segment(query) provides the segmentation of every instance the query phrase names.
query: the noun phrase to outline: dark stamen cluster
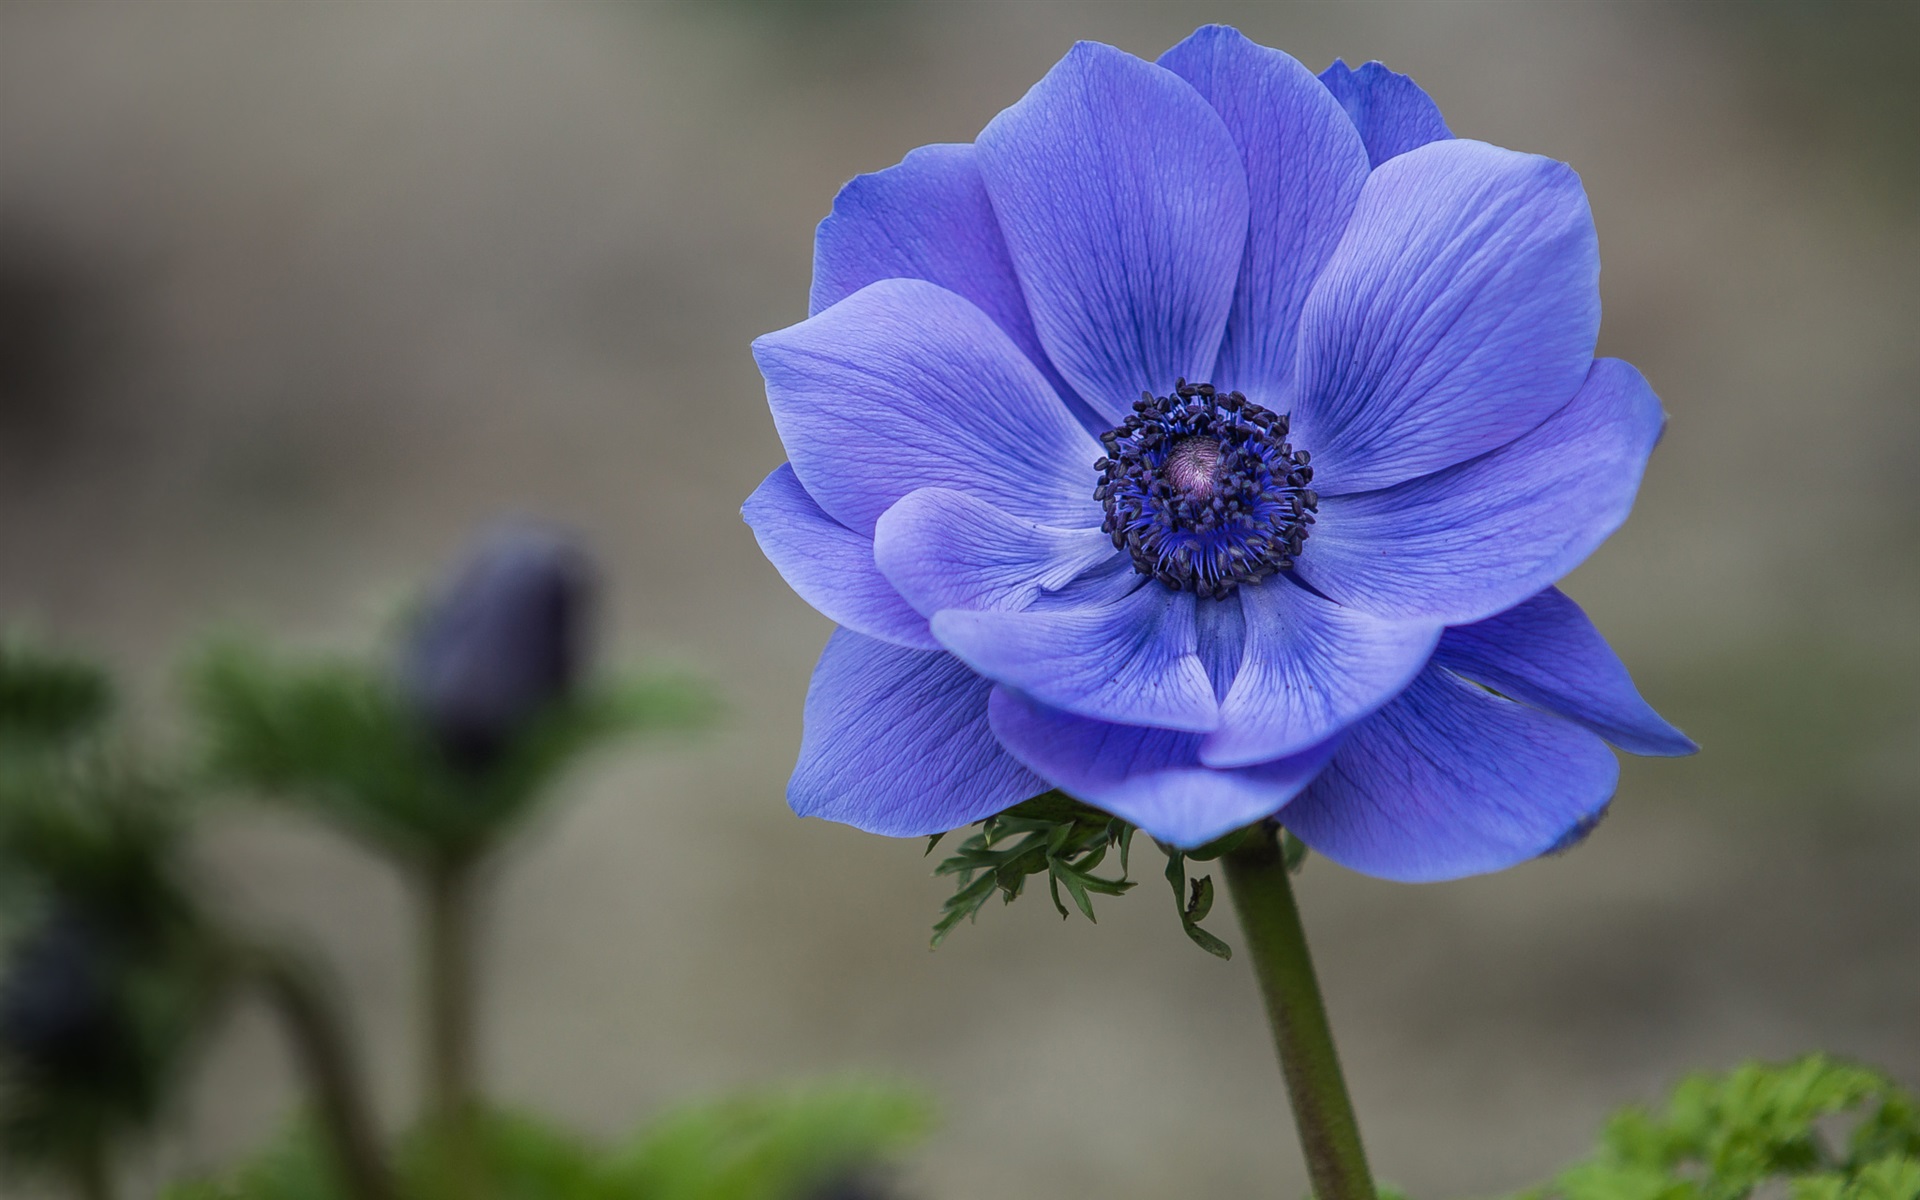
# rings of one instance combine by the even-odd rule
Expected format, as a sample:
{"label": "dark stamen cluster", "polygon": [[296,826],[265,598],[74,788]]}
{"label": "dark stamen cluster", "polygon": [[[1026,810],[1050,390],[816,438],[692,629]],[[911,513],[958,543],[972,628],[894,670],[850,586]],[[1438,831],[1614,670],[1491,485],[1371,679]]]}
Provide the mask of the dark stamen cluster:
{"label": "dark stamen cluster", "polygon": [[1308,452],[1287,445],[1288,418],[1251,403],[1238,392],[1220,394],[1213,386],[1180,381],[1170,397],[1142,396],[1123,425],[1100,436],[1108,454],[1094,464],[1101,477],[1094,494],[1108,514],[1102,528],[1131,556],[1137,569],[1171,588],[1218,599],[1242,583],[1251,583],[1291,567],[1306,538],[1317,507]]}

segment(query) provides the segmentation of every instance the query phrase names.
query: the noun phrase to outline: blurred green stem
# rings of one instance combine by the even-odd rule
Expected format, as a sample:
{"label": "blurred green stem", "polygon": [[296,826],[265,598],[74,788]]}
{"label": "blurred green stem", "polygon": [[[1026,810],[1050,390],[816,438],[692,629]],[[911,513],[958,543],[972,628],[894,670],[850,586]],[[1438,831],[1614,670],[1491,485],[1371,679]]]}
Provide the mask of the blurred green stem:
{"label": "blurred green stem", "polygon": [[465,1197],[475,1194],[480,1185],[476,1159],[475,1102],[475,921],[476,861],[465,855],[448,855],[430,864],[421,880],[425,972],[424,989],[426,1050],[424,1090],[429,1126],[434,1130],[454,1194]]}
{"label": "blurred green stem", "polygon": [[259,985],[283,1021],[312,1094],[317,1116],[349,1194],[359,1200],[395,1200],[395,1188],[383,1155],[380,1138],[342,1022],[318,971],[304,960],[284,950],[270,947],[251,947],[247,956]]}
{"label": "blurred green stem", "polygon": [[115,1191],[109,1157],[104,1146],[96,1145],[91,1147],[74,1161],[73,1183],[80,1200],[114,1200]]}
{"label": "blurred green stem", "polygon": [[1269,822],[1253,829],[1239,846],[1224,857],[1226,876],[1268,1012],[1271,1029],[1288,1090],[1315,1200],[1375,1200],[1376,1194],[1293,894],[1277,828]]}

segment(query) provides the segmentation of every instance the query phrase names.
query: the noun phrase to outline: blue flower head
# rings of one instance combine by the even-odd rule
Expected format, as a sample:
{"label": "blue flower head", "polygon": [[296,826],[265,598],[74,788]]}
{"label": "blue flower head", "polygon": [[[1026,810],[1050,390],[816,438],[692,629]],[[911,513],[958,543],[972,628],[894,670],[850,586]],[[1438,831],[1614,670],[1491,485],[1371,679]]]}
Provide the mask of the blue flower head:
{"label": "blue flower head", "polygon": [[1321,74],[1226,27],[1203,28],[1152,64],[1105,45],[1081,43],[969,145],[930,145],[845,187],[818,233],[810,318],[754,345],[788,457],[744,506],[761,547],[795,590],[837,624],[812,683],[791,800],[796,810],[899,836],[958,828],[1053,786],[1184,847],[1272,815],[1329,858],[1380,877],[1428,881],[1498,869],[1561,847],[1592,823],[1613,796],[1618,765],[1606,742],[1640,754],[1687,754],[1695,747],[1650,708],[1581,610],[1552,586],[1624,521],[1665,417],[1634,367],[1593,356],[1600,314],[1596,236],[1581,182],[1566,164],[1452,136],[1424,91],[1376,63]]}

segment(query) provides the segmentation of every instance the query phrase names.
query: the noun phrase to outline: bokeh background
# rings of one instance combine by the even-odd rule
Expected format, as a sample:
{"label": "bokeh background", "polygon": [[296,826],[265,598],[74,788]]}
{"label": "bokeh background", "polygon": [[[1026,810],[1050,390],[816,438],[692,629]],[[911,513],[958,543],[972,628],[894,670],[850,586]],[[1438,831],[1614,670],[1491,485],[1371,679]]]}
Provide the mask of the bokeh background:
{"label": "bokeh background", "polygon": [[[1663,709],[1707,748],[1694,761],[1629,762],[1612,819],[1576,854],[1482,880],[1405,888],[1312,863],[1299,886],[1378,1172],[1426,1197],[1487,1194],[1528,1182],[1582,1151],[1608,1108],[1654,1095],[1686,1069],[1824,1047],[1920,1076],[1920,73],[1920,9],[1910,4],[1243,3],[875,2],[74,3],[15,0],[0,6],[0,614],[103,654],[137,681],[151,737],[170,737],[178,655],[213,626],[240,624],[311,647],[370,648],[387,618],[488,517],[532,512],[579,528],[606,561],[610,652],[703,670],[733,706],[726,729],[690,746],[613,756],[583,776],[500,878],[487,949],[486,1070],[499,1095],[609,1136],[676,1097],[847,1066],[920,1080],[942,1099],[945,1127],[905,1180],[919,1198],[1301,1194],[1305,1188],[1251,979],[1188,945],[1158,881],[1063,927],[1044,901],[993,910],[929,955],[925,933],[943,894],[919,848],[792,817],[781,799],[808,675],[829,626],[782,586],[737,518],[738,503],[781,457],[746,344],[804,315],[812,230],[841,182],[932,141],[966,140],[1082,36],[1152,56],[1205,20],[1227,20],[1310,64],[1379,57],[1425,84],[1459,133],[1571,161],[1588,183],[1605,257],[1603,350],[1641,365],[1673,417],[1631,523],[1569,582]],[[323,943],[341,965],[391,1118],[409,1104],[410,931],[392,878],[333,837],[260,816],[227,819],[204,848],[234,902]],[[285,1063],[263,1017],[243,1010],[145,1168],[152,1175],[225,1161],[270,1133],[293,1102]]]}

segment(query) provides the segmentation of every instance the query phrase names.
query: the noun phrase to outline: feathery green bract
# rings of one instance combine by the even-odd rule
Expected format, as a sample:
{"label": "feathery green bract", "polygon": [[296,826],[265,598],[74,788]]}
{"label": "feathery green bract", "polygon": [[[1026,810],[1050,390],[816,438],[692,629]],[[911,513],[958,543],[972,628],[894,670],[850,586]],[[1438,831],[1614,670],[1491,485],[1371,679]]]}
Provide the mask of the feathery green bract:
{"label": "feathery green bract", "polygon": [[[1041,794],[980,822],[954,853],[940,862],[934,874],[958,876],[958,889],[944,903],[930,942],[936,948],[962,919],[972,920],[996,892],[1009,904],[1022,893],[1028,876],[1046,873],[1053,902],[1063,919],[1071,915],[1060,894],[1063,887],[1087,920],[1095,921],[1091,895],[1120,895],[1136,885],[1127,878],[1130,845],[1137,830],[1133,825],[1082,803],[1056,790]],[[1194,879],[1189,891],[1186,862],[1214,860],[1240,843],[1243,830],[1191,851],[1155,842],[1167,858],[1165,876],[1173,890],[1183,930],[1196,945],[1219,958],[1231,959],[1231,947],[1200,925],[1213,908],[1215,893],[1210,875]],[[1285,839],[1288,870],[1298,871],[1306,853],[1305,846],[1289,834]],[[1118,849],[1120,873],[1116,879],[1094,874],[1110,849]],[[928,854],[948,835],[930,838]]]}
{"label": "feathery green bract", "polygon": [[205,654],[191,675],[192,693],[207,740],[207,768],[222,782],[293,800],[346,825],[380,847],[409,858],[471,853],[494,842],[560,772],[587,750],[621,735],[698,727],[710,721],[718,708],[707,689],[683,677],[663,675],[611,681],[553,705],[518,736],[492,768],[476,775],[445,760],[385,672],[352,661],[277,662],[255,648],[230,642]]}
{"label": "feathery green bract", "polygon": [[[997,890],[1008,904],[1022,893],[1029,875],[1045,873],[1054,905],[1064,920],[1070,913],[1059,893],[1064,886],[1076,906],[1091,921],[1095,921],[1091,895],[1120,895],[1135,885],[1125,878],[1133,827],[1053,790],[978,823],[978,831],[964,839],[956,852],[940,862],[934,874],[958,876],[959,888],[943,905],[942,915],[935,925],[930,945],[937,947],[962,919],[972,920]],[[1113,848],[1118,848],[1121,874],[1117,879],[1093,874]],[[930,839],[928,854],[936,847],[941,837]]]}
{"label": "feathery green bract", "polygon": [[1816,1054],[1783,1064],[1745,1064],[1724,1075],[1694,1075],[1678,1085],[1664,1114],[1633,1107],[1616,1114],[1607,1125],[1596,1153],[1540,1188],[1518,1194],[1517,1200],[1742,1200],[1762,1188],[1783,1187],[1788,1200],[1920,1200],[1920,1111],[1913,1096],[1876,1071]]}

